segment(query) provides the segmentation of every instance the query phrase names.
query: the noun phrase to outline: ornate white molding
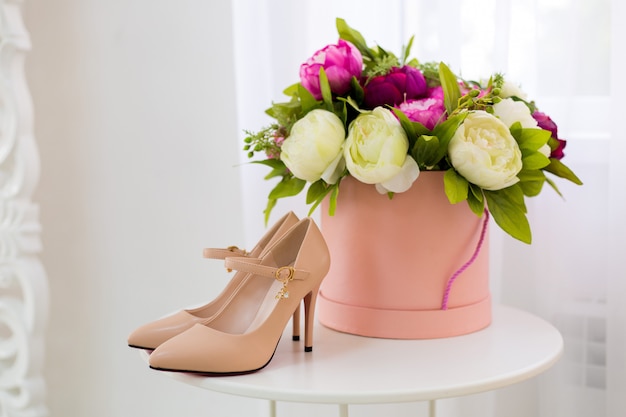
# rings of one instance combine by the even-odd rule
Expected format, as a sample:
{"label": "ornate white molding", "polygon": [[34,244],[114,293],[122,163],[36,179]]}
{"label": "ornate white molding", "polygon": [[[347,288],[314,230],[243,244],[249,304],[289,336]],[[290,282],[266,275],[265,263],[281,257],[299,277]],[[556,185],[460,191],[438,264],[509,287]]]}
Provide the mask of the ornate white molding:
{"label": "ornate white molding", "polygon": [[20,0],[0,0],[0,417],[37,417],[49,415],[45,403],[45,383],[42,375],[44,352],[44,331],[48,310],[48,291],[46,275],[37,256],[41,249],[38,207],[30,201],[39,177],[39,160],[33,134],[32,105],[25,78],[24,67],[25,54],[30,50],[30,39],[22,21]]}

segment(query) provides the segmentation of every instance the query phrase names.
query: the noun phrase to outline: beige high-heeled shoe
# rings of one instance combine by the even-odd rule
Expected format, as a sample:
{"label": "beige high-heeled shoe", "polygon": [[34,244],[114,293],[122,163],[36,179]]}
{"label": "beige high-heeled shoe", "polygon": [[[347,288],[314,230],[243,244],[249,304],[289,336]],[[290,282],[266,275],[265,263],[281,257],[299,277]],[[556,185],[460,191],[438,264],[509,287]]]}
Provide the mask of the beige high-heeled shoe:
{"label": "beige high-heeled shoe", "polygon": [[[232,278],[223,291],[212,301],[202,306],[191,309],[186,309],[144,325],[133,331],[128,338],[128,343],[130,347],[152,350],[167,340],[197,324],[209,325],[213,317],[224,308],[236,294],[248,274],[244,272],[238,272]],[[230,256],[256,258],[262,255],[265,249],[270,246],[300,220],[293,212],[289,212],[277,221],[264,235],[250,252],[233,246],[226,248],[212,248],[204,249],[202,256],[213,259],[225,259]],[[300,320],[299,310],[294,314],[293,327],[293,340],[299,340]]]}
{"label": "beige high-heeled shoe", "polygon": [[315,302],[321,282],[329,270],[330,258],[327,246],[319,229],[310,217],[301,220],[259,258],[228,258],[224,261],[226,266],[249,274],[250,278],[244,281],[244,286],[220,313],[213,318],[210,326],[196,325],[163,343],[149,356],[150,368],[159,370],[189,372],[207,375],[232,375],[250,373],[263,368],[270,362],[284,329],[293,313],[303,300],[305,308],[305,352],[312,351]]}

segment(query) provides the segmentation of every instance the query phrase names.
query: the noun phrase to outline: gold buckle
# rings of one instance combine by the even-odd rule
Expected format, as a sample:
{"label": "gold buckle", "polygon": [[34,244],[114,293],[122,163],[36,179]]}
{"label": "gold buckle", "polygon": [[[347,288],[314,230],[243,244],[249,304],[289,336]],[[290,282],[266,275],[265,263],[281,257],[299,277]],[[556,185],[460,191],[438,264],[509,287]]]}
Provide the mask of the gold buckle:
{"label": "gold buckle", "polygon": [[[293,280],[294,274],[294,268],[290,266],[284,266],[277,269],[275,273],[275,279],[283,284],[282,288],[281,288],[274,298],[278,299],[282,299],[289,298],[289,292],[287,288],[288,283]],[[283,277],[283,271],[287,271],[287,275]]]}
{"label": "gold buckle", "polygon": [[[293,280],[294,270],[294,268],[290,266],[284,266],[278,268],[275,273],[275,279],[283,283],[287,283],[289,281]],[[288,273],[286,277],[281,277],[282,271],[288,271]]]}
{"label": "gold buckle", "polygon": [[239,251],[240,252],[244,255],[248,255],[249,253],[247,250],[238,248],[238,246],[234,246],[228,246],[226,249],[231,252],[235,252]]}
{"label": "gold buckle", "polygon": [[247,250],[239,248],[239,246],[230,246],[225,249],[229,251],[230,252],[241,252],[242,255],[246,256],[250,255],[250,251],[249,253]]}

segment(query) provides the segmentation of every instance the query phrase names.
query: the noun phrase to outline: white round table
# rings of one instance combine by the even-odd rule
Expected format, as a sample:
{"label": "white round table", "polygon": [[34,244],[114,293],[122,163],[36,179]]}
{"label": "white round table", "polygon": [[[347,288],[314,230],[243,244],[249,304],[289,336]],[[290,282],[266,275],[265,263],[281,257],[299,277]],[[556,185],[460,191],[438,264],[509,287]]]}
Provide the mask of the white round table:
{"label": "white round table", "polygon": [[291,327],[287,328],[272,360],[264,369],[253,374],[225,377],[203,377],[183,373],[154,371],[179,381],[209,390],[248,397],[270,400],[270,416],[275,417],[277,401],[339,404],[339,416],[348,417],[348,404],[361,404],[429,401],[431,417],[436,414],[436,399],[467,395],[504,387],[531,378],[550,368],[562,356],[563,340],[558,330],[546,321],[526,312],[510,307],[495,305],[493,309],[493,323],[486,329],[467,335],[441,339],[417,340],[398,340],[369,338],[341,333],[317,324],[315,328],[312,353],[303,353],[303,343],[291,341]]}

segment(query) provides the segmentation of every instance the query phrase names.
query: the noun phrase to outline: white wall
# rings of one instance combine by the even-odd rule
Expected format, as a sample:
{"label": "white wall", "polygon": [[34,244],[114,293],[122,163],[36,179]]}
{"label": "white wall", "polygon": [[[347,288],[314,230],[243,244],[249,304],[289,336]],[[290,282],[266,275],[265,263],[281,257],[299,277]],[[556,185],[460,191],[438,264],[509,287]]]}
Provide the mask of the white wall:
{"label": "white wall", "polygon": [[184,416],[235,416],[255,414],[264,403],[217,394],[182,385],[148,369],[135,350],[126,347],[126,335],[138,325],[187,305],[209,300],[221,289],[227,277],[220,262],[201,259],[202,247],[242,243],[239,160],[241,145],[235,121],[234,85],[230,2],[183,0],[172,2],[144,0],[26,0],[22,11],[34,45],[25,62],[35,109],[35,133],[41,156],[42,174],[35,201],[40,204],[44,251],[41,257],[50,280],[51,306],[47,337],[46,374],[51,417]]}

